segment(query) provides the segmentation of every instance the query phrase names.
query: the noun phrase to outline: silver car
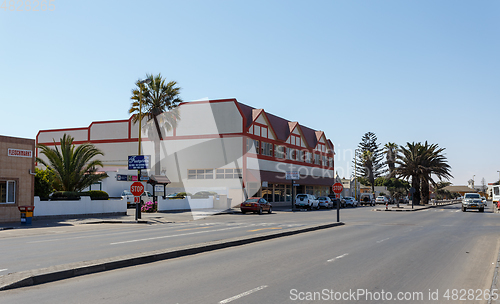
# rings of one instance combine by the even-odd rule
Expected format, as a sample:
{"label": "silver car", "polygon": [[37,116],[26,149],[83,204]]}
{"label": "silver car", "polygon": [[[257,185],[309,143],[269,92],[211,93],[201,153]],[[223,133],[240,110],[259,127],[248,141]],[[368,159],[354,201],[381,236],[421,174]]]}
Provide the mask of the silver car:
{"label": "silver car", "polygon": [[485,204],[481,197],[478,193],[466,193],[462,201],[462,211],[464,212],[468,209],[476,209],[480,212],[484,212]]}
{"label": "silver car", "polygon": [[324,196],[321,196],[317,198],[319,202],[318,205],[321,209],[321,207],[326,208],[328,209],[333,208],[333,204],[332,200],[328,197]]}

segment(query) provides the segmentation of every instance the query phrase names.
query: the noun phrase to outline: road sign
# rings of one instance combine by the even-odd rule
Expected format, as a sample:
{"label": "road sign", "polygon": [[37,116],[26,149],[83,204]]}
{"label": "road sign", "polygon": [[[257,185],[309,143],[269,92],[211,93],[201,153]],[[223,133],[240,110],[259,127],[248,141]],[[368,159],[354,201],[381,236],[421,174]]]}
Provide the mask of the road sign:
{"label": "road sign", "polygon": [[140,196],[144,191],[144,185],[140,182],[135,182],[131,185],[130,190],[130,192],[135,196]]}
{"label": "road sign", "polygon": [[343,190],[343,186],[342,184],[337,182],[338,183],[335,183],[332,187],[333,192],[337,194],[340,194]]}
{"label": "road sign", "polygon": [[140,198],[142,197],[138,196],[134,196],[134,202],[135,204],[140,203]]}
{"label": "road sign", "polygon": [[340,193],[336,193],[335,196],[337,199],[340,199],[341,197]]}
{"label": "road sign", "polygon": [[298,180],[300,179],[299,174],[299,172],[297,171],[290,171],[286,172],[286,180]]}
{"label": "road sign", "polygon": [[128,169],[131,170],[138,170],[149,169],[150,167],[150,155],[131,155],[133,156],[128,156]]}

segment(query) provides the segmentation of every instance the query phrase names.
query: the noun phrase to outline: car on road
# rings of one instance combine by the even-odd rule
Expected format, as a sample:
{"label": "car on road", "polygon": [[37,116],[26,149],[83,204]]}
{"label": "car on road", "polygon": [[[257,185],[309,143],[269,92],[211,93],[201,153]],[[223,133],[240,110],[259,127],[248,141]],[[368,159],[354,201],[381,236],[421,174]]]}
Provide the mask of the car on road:
{"label": "car on road", "polygon": [[333,208],[333,203],[331,199],[329,197],[325,196],[321,196],[317,198],[319,203],[318,204],[319,208],[323,207],[324,208],[330,209]]}
{"label": "car on road", "polygon": [[[127,207],[132,207],[136,205],[134,201],[134,195],[128,190],[124,190],[122,193],[121,197],[127,201]],[[153,196],[150,192],[146,191],[145,190],[141,196],[141,203],[143,204],[146,202],[151,201],[153,200]]]}
{"label": "car on road", "polygon": [[319,202],[314,195],[308,194],[297,194],[296,196],[295,203],[295,207],[298,208],[311,210],[313,208],[319,209]]}
{"label": "car on road", "polygon": [[356,201],[354,197],[345,197],[344,200],[345,198],[346,207],[356,207],[358,206],[358,202]]}
{"label": "car on road", "polygon": [[375,206],[375,200],[373,199],[373,195],[370,193],[361,193],[359,199],[359,203],[360,205],[364,205]]}
{"label": "car on road", "polygon": [[389,201],[387,197],[383,196],[378,196],[376,199],[376,204],[385,204],[389,203]]}
{"label": "car on road", "polygon": [[250,212],[261,214],[265,211],[267,211],[270,215],[272,212],[272,206],[270,202],[269,202],[265,199],[261,197],[251,197],[240,204],[240,209],[243,214]]}
{"label": "car on road", "polygon": [[480,212],[484,212],[485,204],[478,193],[465,193],[464,197],[462,201],[462,211],[464,212],[468,209],[476,209]]}

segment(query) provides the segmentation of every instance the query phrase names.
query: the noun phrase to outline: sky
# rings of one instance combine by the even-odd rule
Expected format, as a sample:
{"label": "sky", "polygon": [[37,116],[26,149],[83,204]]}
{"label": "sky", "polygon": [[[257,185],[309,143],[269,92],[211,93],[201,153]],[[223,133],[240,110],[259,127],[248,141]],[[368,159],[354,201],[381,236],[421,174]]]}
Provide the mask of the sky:
{"label": "sky", "polygon": [[127,119],[133,83],[149,74],[160,74],[168,80],[175,80],[181,88],[181,99],[186,100],[235,98],[240,102],[326,133],[335,145],[335,167],[341,176],[349,177],[352,172],[352,154],[366,132],[375,133],[381,146],[390,141],[404,146],[408,142],[430,142],[443,147],[454,177],[450,181],[456,185],[464,185],[473,177],[476,185],[498,181],[500,168],[500,141],[496,141],[500,123],[500,0],[469,1],[453,0],[288,1],[70,1],[56,0],[34,12],[28,1],[16,1],[16,6],[0,6],[0,74],[1,104],[0,135],[35,139],[39,130],[89,126],[92,121]]}

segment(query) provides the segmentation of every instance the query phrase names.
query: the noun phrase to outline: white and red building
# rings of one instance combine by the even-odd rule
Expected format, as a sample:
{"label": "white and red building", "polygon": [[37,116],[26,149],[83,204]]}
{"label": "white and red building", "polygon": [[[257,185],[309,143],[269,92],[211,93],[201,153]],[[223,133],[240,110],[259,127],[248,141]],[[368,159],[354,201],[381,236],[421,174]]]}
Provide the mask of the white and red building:
{"label": "white and red building", "polygon": [[[291,198],[291,181],[285,179],[286,171],[298,171],[301,179],[296,181],[296,193],[308,193],[318,195],[330,194],[330,186],[334,183],[334,146],[322,131],[315,130],[255,108],[240,103],[235,99],[183,102],[178,108],[180,119],[176,127],[168,131],[166,127],[161,128],[162,140],[158,139],[157,130],[152,122],[147,122],[145,118],[142,126],[141,155],[151,155],[151,169],[147,171],[149,175],[166,175],[171,182],[167,188],[167,193],[184,192],[213,191],[232,199],[232,205],[237,205],[247,196],[264,196],[273,203],[289,202]],[[136,177],[137,172],[127,169],[128,155],[138,155],[138,124],[133,123],[131,118],[126,120],[92,122],[88,127],[51,130],[41,130],[36,137],[36,143],[54,146],[65,133],[74,137],[76,145],[89,141],[106,154],[100,158],[109,177],[92,189],[101,189],[108,192],[111,196],[120,196],[122,191],[128,188]],[[168,112],[159,117],[161,127],[168,120]]]}

